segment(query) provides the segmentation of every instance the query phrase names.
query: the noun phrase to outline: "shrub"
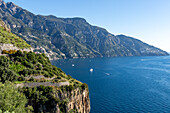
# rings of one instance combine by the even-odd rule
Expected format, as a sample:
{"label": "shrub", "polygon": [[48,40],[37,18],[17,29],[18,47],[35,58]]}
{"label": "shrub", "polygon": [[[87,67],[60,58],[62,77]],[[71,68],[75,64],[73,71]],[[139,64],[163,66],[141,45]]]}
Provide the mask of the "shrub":
{"label": "shrub", "polygon": [[68,76],[67,74],[67,78],[70,79],[73,77],[69,75]]}
{"label": "shrub", "polygon": [[66,90],[70,92],[75,88],[71,85],[68,86],[66,86]]}
{"label": "shrub", "polygon": [[35,59],[35,53],[31,52],[28,52],[27,55],[27,59],[30,61],[34,61]]}
{"label": "shrub", "polygon": [[42,67],[39,63],[37,66],[37,70],[42,70]]}
{"label": "shrub", "polygon": [[88,88],[88,85],[85,83],[84,82],[81,86],[82,89],[84,90],[84,89]]}
{"label": "shrub", "polygon": [[50,77],[50,75],[46,70],[44,73],[45,78],[46,77]]}
{"label": "shrub", "polygon": [[28,80],[34,82],[36,80],[32,77]]}
{"label": "shrub", "polygon": [[33,107],[29,105],[26,107],[26,112],[29,113],[33,113],[34,111]]}
{"label": "shrub", "polygon": [[0,67],[0,73],[1,77],[0,75],[1,82],[5,83],[3,82],[7,81],[14,81],[18,79],[18,77],[16,73],[14,71],[7,68],[4,68]]}
{"label": "shrub", "polygon": [[27,102],[27,100],[25,96],[26,95],[24,95],[17,90],[15,86],[11,83],[9,82],[4,83],[6,84],[1,84],[0,82],[0,108],[2,111],[3,112],[7,111],[11,112],[20,113],[25,113],[25,106]]}
{"label": "shrub", "polygon": [[11,50],[10,49],[9,54],[14,54],[18,51],[14,50]]}
{"label": "shrub", "polygon": [[25,76],[27,76],[29,72],[28,73],[28,69],[25,69],[19,72],[19,74],[21,74]]}
{"label": "shrub", "polygon": [[15,54],[15,56],[23,56],[23,52],[22,54],[21,50],[18,50]]}
{"label": "shrub", "polygon": [[4,50],[3,49],[2,54],[8,54],[10,53],[6,50]]}
{"label": "shrub", "polygon": [[9,67],[9,59],[5,56],[0,56],[0,66],[5,67],[3,68],[8,67]]}
{"label": "shrub", "polygon": [[23,75],[19,77],[18,80],[19,81],[24,81],[25,79],[25,77]]}

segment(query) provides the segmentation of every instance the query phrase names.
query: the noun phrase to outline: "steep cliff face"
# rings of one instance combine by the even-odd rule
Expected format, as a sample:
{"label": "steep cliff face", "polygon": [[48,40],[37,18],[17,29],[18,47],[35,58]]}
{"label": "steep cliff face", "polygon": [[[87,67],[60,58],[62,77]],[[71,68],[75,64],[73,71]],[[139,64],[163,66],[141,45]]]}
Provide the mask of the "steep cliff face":
{"label": "steep cliff face", "polygon": [[89,93],[88,89],[83,89],[81,92],[81,90],[77,88],[77,89],[74,90],[70,92],[61,93],[57,94],[57,97],[60,98],[64,99],[68,98],[69,101],[68,102],[66,108],[66,112],[75,111],[76,111],[80,113],[89,113],[90,111],[90,104]]}
{"label": "steep cliff face", "polygon": [[30,100],[29,104],[33,106],[36,113],[37,112],[42,113],[40,112],[48,113],[46,112],[55,113],[77,113],[75,112],[82,113],[89,113],[90,111],[90,105],[89,92],[87,88],[82,90],[81,90],[78,88],[77,88],[71,91],[60,91],[54,92],[55,97],[57,101],[51,101],[50,105],[51,104],[52,104],[49,109],[49,106],[45,104],[38,104]]}

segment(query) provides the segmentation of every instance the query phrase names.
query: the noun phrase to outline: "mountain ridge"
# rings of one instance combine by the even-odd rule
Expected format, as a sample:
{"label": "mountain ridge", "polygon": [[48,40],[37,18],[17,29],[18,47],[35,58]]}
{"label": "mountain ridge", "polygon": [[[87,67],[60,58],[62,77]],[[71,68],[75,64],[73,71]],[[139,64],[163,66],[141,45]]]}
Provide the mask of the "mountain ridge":
{"label": "mountain ridge", "polygon": [[53,59],[58,58],[78,58],[99,57],[103,57],[126,56],[148,56],[155,55],[153,56],[162,55],[168,55],[168,53],[158,48],[156,48],[134,38],[123,35],[116,35],[109,33],[106,29],[96,26],[90,24],[83,18],[78,17],[72,18],[59,18],[55,16],[51,15],[46,16],[40,15],[36,15],[18,6],[11,2],[3,3],[5,5],[0,5],[0,18],[7,23],[10,27],[12,32],[20,36],[38,52],[43,52]]}

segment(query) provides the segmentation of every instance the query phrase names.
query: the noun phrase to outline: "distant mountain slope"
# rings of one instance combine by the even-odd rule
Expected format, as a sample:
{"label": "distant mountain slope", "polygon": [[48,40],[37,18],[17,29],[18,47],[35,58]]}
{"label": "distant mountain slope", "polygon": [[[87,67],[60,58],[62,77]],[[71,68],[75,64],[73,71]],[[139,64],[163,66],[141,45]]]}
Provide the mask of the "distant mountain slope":
{"label": "distant mountain slope", "polygon": [[29,43],[33,47],[35,48],[35,51],[42,51],[54,58],[66,58],[89,57],[101,57],[124,56],[140,56],[163,55],[168,55],[168,53],[159,49],[142,42],[142,41],[127,36],[121,35],[116,36],[108,32],[104,29],[99,27],[90,25],[85,19],[81,18],[58,18],[52,15],[48,16],[36,15],[22,8],[17,6],[11,2],[7,3],[0,1],[0,18],[6,22],[10,27],[13,33],[17,34]]}

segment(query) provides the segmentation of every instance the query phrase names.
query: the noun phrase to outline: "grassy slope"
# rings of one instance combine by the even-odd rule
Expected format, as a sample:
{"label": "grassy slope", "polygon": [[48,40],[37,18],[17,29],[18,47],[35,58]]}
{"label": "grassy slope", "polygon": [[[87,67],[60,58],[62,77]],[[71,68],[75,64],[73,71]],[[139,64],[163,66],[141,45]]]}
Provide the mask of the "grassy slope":
{"label": "grassy slope", "polygon": [[11,44],[15,45],[17,47],[22,49],[25,48],[29,48],[32,47],[23,40],[23,39],[8,31],[4,28],[5,27],[0,26],[0,43]]}

